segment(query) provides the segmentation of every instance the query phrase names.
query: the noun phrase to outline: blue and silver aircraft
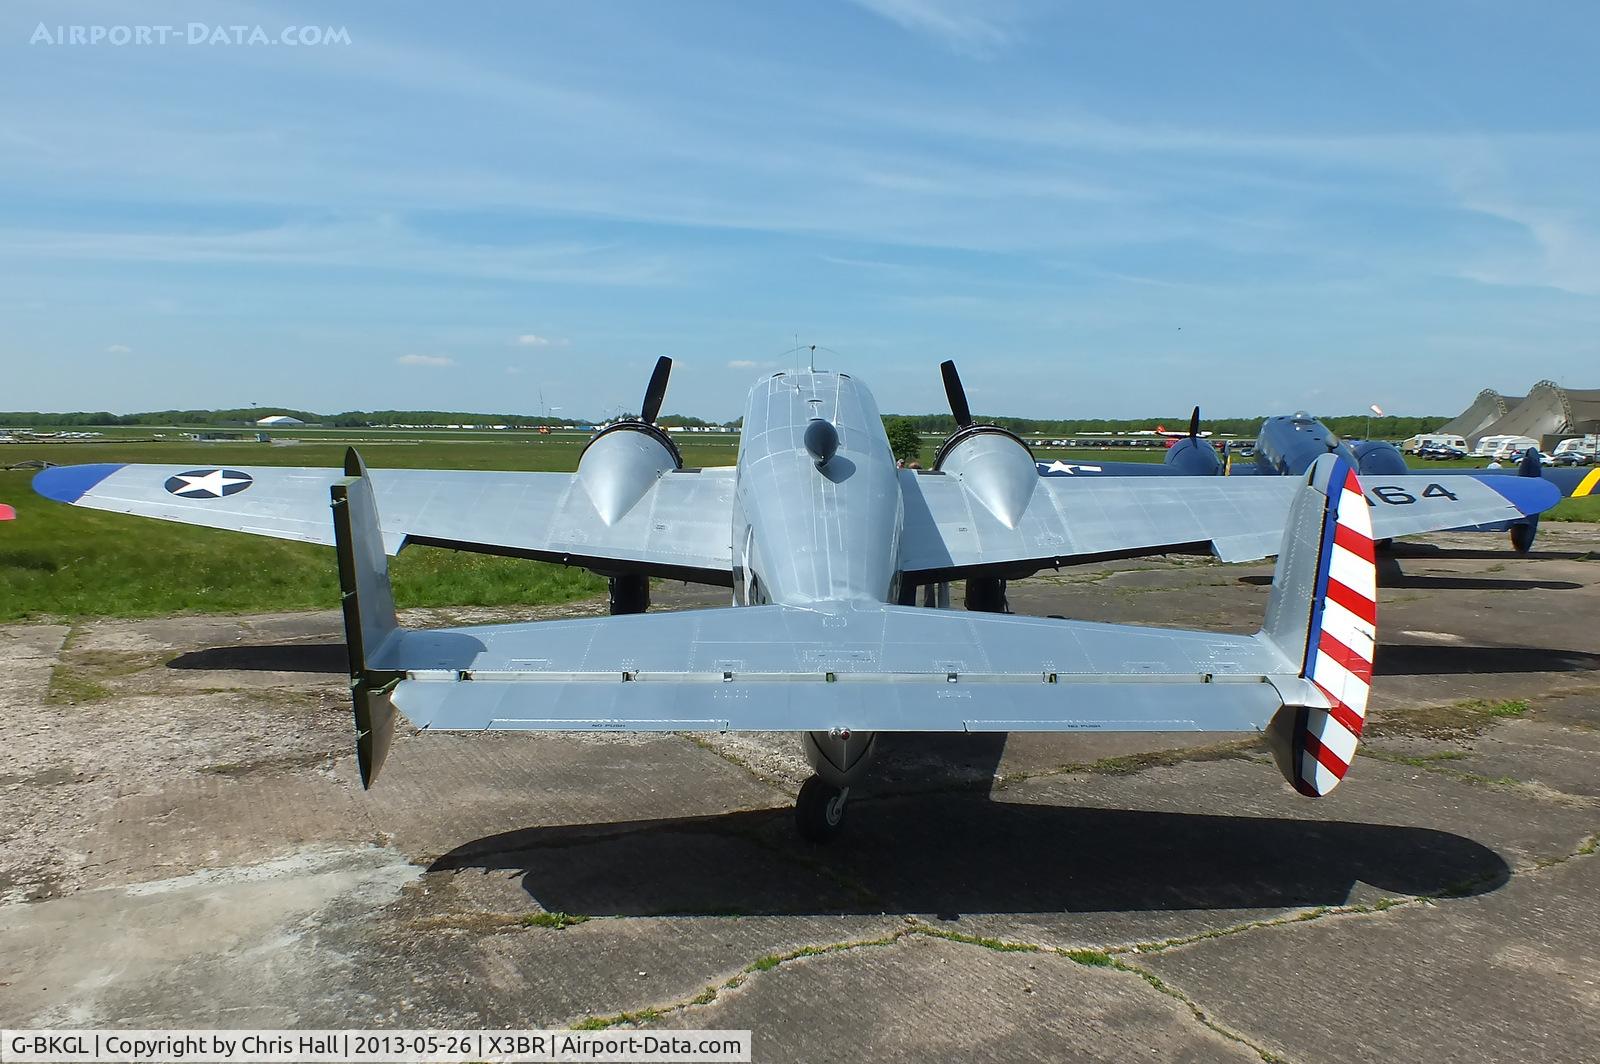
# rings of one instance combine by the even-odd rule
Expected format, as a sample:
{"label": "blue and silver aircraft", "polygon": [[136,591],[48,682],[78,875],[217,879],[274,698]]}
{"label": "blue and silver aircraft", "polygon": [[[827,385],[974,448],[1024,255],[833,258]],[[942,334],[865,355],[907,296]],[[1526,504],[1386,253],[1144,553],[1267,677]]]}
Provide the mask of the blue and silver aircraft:
{"label": "blue and silver aircraft", "polygon": [[[1300,478],[1042,479],[1028,448],[1009,431],[966,418],[930,470],[897,470],[872,393],[847,373],[810,370],[762,377],[749,393],[735,468],[688,469],[657,419],[671,362],[660,360],[638,418],[615,423],[591,438],[574,473],[368,469],[352,448],[343,469],[128,464],[49,468],[34,478],[39,493],[69,504],[337,547],[362,783],[375,782],[401,714],[420,730],[797,732],[814,773],[798,794],[797,819],[804,836],[821,841],[839,828],[848,792],[863,781],[879,732],[1221,731],[1266,733],[1288,782],[1310,796],[1337,785],[1355,754],[1370,677],[1376,614],[1370,510],[1349,460],[1325,454]],[[1088,560],[1164,552],[1202,547],[1229,561],[1279,555],[1264,626],[1251,636],[916,607],[919,588],[955,579],[1005,579]],[[428,629],[401,626],[390,589],[387,556],[416,543],[580,565],[610,577],[612,617]],[[1396,475],[1366,485],[1416,500],[1381,511],[1399,531],[1517,517],[1547,506],[1555,490],[1536,480],[1505,487],[1470,481],[1444,498],[1425,490],[1433,479]],[[726,586],[734,608],[647,614],[651,576]]]}
{"label": "blue and silver aircraft", "polygon": [[[1116,462],[1038,462],[1038,470],[1042,476],[1303,476],[1320,455],[1333,453],[1351,463],[1363,478],[1414,475],[1429,479],[1424,490],[1440,498],[1460,489],[1454,478],[1465,476],[1497,483],[1505,476],[1543,478],[1557,489],[1550,506],[1563,495],[1587,494],[1595,479],[1582,469],[1542,469],[1537,451],[1530,450],[1519,465],[1504,469],[1473,469],[1451,468],[1422,471],[1410,469],[1400,451],[1391,443],[1374,439],[1347,444],[1319,420],[1304,411],[1266,418],[1259,427],[1252,458],[1242,461],[1226,460],[1198,432],[1200,413],[1198,407],[1192,412],[1188,434],[1169,446],[1161,463]],[[1538,525],[1537,511],[1518,518],[1433,529],[1472,531],[1509,531],[1513,549],[1525,553],[1532,548]],[[1373,516],[1379,540],[1391,539],[1383,510]],[[1402,495],[1391,493],[1391,498],[1373,501],[1404,504]]]}

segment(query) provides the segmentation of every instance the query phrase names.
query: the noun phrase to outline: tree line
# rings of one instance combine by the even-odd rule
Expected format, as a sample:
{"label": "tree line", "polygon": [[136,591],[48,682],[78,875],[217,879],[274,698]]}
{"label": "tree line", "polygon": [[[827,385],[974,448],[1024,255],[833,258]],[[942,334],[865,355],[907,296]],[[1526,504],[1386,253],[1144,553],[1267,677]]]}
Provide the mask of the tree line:
{"label": "tree line", "polygon": [[[413,425],[457,424],[478,426],[507,425],[519,427],[600,423],[590,419],[428,410],[349,411],[332,414],[286,408],[251,408],[210,410],[169,410],[124,414],[106,412],[0,412],[0,427],[43,427],[248,426],[267,416],[284,415],[312,424],[340,428],[369,428],[400,424]],[[1162,425],[1173,431],[1187,427],[1188,414],[1132,419],[1036,419],[999,416],[979,419],[1008,429],[1022,436],[1059,438],[1121,435]],[[1338,435],[1358,438],[1366,435],[1369,419],[1373,437],[1396,440],[1434,430],[1451,419],[1447,416],[1375,417],[1358,414],[1320,417]],[[890,415],[885,421],[904,421],[919,433],[948,435],[957,429],[953,416],[946,414]],[[1219,435],[1253,438],[1262,417],[1206,419],[1201,428]],[[741,419],[718,423],[690,416],[668,414],[657,419],[663,426],[739,428]]]}

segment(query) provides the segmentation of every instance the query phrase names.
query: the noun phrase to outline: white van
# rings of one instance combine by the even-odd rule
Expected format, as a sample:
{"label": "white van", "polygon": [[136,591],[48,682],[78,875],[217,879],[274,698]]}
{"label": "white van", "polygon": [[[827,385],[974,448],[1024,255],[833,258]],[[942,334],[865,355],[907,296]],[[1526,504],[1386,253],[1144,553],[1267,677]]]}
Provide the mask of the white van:
{"label": "white van", "polygon": [[1555,448],[1553,453],[1557,455],[1572,452],[1584,453],[1592,456],[1600,451],[1600,435],[1592,434],[1586,436],[1569,438],[1561,441]]}
{"label": "white van", "polygon": [[1464,438],[1458,435],[1436,434],[1419,434],[1404,441],[1401,446],[1402,451],[1410,454],[1414,454],[1423,447],[1435,446],[1454,447],[1464,452],[1469,448]]}

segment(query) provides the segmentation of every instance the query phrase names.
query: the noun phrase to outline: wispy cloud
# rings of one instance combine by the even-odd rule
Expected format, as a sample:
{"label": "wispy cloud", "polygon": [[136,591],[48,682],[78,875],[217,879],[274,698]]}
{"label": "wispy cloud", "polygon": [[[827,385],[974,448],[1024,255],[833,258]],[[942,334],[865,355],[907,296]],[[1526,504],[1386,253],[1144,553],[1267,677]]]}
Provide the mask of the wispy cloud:
{"label": "wispy cloud", "polygon": [[396,359],[397,364],[405,366],[434,367],[439,368],[456,366],[455,360],[451,357],[422,354],[405,354]]}
{"label": "wispy cloud", "polygon": [[116,343],[110,345],[105,349],[107,353],[114,354],[127,354],[132,352],[132,348],[126,345],[120,343]]}
{"label": "wispy cloud", "polygon": [[1012,33],[996,20],[979,13],[979,5],[957,0],[853,0],[860,6],[906,29],[930,36],[955,51],[976,56],[989,56],[1012,41]]}
{"label": "wispy cloud", "polygon": [[277,226],[201,231],[179,226],[143,231],[105,231],[18,229],[0,230],[0,244],[15,255],[50,259],[153,262],[180,265],[223,264],[267,267],[349,269],[503,281],[600,285],[647,285],[665,282],[668,276],[659,256],[634,256],[604,243],[573,241],[486,245],[425,235],[389,216],[368,216],[322,223],[286,222]]}
{"label": "wispy cloud", "polygon": [[732,360],[727,363],[727,368],[732,369],[746,369],[755,368],[760,364],[752,360]]}
{"label": "wispy cloud", "polygon": [[546,347],[562,347],[567,346],[568,342],[565,338],[555,338],[529,333],[516,336],[514,343],[518,346],[535,348]]}

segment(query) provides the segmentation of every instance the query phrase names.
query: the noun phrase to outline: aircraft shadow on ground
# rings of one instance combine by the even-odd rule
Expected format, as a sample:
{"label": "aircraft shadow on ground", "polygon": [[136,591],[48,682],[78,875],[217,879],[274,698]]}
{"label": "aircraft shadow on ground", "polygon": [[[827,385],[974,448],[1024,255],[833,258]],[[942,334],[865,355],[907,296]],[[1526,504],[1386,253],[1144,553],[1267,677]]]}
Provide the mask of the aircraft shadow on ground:
{"label": "aircraft shadow on ground", "polygon": [[895,796],[858,802],[842,835],[827,847],[813,847],[795,838],[789,809],[736,812],[710,816],[529,828],[477,839],[440,858],[429,871],[477,869],[518,874],[527,893],[546,910],[595,915],[818,915],[914,913],[953,918],[963,914],[1275,909],[1345,904],[1358,880],[1391,895],[1475,894],[1495,890],[1509,879],[1509,867],[1495,851],[1457,834],[1421,827],[1010,803],[969,792]]}
{"label": "aircraft shadow on ground", "polygon": [[179,655],[166,663],[169,669],[203,671],[249,671],[336,674],[348,674],[350,666],[347,649],[342,642],[254,645],[233,645],[201,649]]}
{"label": "aircraft shadow on ground", "polygon": [[845,832],[831,846],[815,847],[797,839],[788,807],[703,816],[520,829],[472,841],[441,857],[430,870],[510,871],[520,875],[526,892],[547,910],[597,915],[846,914],[905,912],[951,918],[966,913],[1024,913],[1286,908],[1346,903],[1357,880],[1392,894],[1482,893],[1503,886],[1511,872],[1498,853],[1468,838],[1429,828],[1180,812],[1069,807],[992,800],[989,793],[1007,744],[1007,735],[884,734],[867,797],[853,803]]}
{"label": "aircraft shadow on ground", "polygon": [[1508,549],[1460,548],[1441,547],[1433,544],[1394,542],[1379,554],[1380,562],[1384,557],[1444,560],[1535,561],[1542,560],[1582,560],[1588,557],[1588,551],[1577,551],[1533,550],[1522,554]]}
{"label": "aircraft shadow on ground", "polygon": [[[1575,581],[1546,579],[1512,579],[1448,575],[1430,576],[1406,574],[1393,563],[1379,562],[1376,582],[1380,588],[1391,590],[1405,589],[1420,590],[1491,590],[1524,591],[1580,590],[1584,585]],[[1241,575],[1237,582],[1255,586],[1271,585],[1272,577],[1268,575]]]}
{"label": "aircraft shadow on ground", "polygon": [[1600,670],[1600,653],[1549,648],[1418,644],[1380,644],[1375,651],[1374,676],[1470,675],[1475,674],[1581,672]]}

